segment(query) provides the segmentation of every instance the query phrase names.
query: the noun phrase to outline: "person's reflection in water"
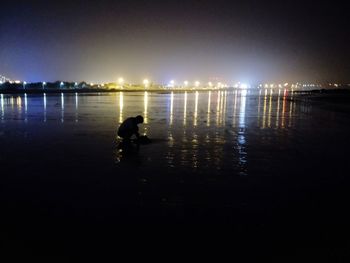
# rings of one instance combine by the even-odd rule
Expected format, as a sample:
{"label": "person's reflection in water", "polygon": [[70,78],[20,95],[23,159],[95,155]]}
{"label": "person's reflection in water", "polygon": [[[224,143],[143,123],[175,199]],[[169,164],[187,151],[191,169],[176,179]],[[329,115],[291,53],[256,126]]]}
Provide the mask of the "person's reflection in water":
{"label": "person's reflection in water", "polygon": [[140,165],[141,163],[141,158],[139,154],[139,149],[132,144],[132,142],[119,141],[118,143],[117,141],[117,147],[115,153],[115,163],[118,164],[123,164],[129,166],[136,167]]}

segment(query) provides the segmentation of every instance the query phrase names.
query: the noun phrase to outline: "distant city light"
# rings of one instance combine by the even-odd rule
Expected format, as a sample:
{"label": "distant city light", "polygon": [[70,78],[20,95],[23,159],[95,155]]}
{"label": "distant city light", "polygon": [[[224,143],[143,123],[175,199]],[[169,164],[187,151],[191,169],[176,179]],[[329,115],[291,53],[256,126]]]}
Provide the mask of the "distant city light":
{"label": "distant city light", "polygon": [[242,83],[241,85],[240,83],[240,88],[243,89],[247,89],[248,88],[248,84],[244,83]]}
{"label": "distant city light", "polygon": [[143,82],[143,83],[146,89],[149,85],[149,80],[148,79],[144,79]]}
{"label": "distant city light", "polygon": [[171,87],[174,87],[175,85],[175,81],[173,80],[172,79],[169,83],[170,88]]}
{"label": "distant city light", "polygon": [[121,77],[119,78],[118,79],[118,84],[122,85],[124,83],[124,79]]}
{"label": "distant city light", "polygon": [[[210,81],[202,83],[198,80],[191,82],[187,80],[180,82],[173,79],[169,80],[168,84],[159,84],[151,82],[149,79],[143,79],[142,84],[138,83],[132,85],[134,86],[143,87],[147,88],[152,86],[154,88],[163,88],[167,87],[178,88],[192,87],[199,88],[206,88],[225,89],[229,88],[248,89],[254,88],[258,89],[262,88],[269,89],[283,89],[287,88],[287,90],[292,89],[299,89],[304,87],[304,89],[319,88],[326,87],[322,84],[308,83],[290,83],[286,82],[276,83],[259,83],[253,84],[242,82],[232,82],[228,83],[223,81],[219,82]],[[0,85],[3,85],[7,83],[15,83],[24,89],[29,88],[34,90],[37,86],[32,84],[35,84],[21,80],[16,80],[12,81],[8,79],[0,78]],[[83,83],[79,84],[79,82],[67,82],[61,81],[57,82],[60,88],[68,88],[73,86],[77,87]],[[344,84],[337,82],[339,83],[330,83],[324,84],[331,88],[338,88],[346,86],[350,86],[350,84]],[[91,83],[86,84],[90,86],[109,88],[109,83]],[[120,76],[115,83],[114,81],[114,85],[119,85],[119,88],[123,89],[124,79]],[[44,91],[46,86],[51,84],[44,81],[37,83],[34,83],[40,85]]]}

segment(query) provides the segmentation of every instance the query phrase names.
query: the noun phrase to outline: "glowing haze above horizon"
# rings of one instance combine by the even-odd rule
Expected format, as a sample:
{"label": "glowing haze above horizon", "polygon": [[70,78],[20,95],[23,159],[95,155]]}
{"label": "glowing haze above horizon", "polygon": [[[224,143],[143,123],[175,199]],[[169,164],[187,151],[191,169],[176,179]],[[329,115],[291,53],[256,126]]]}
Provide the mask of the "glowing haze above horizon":
{"label": "glowing haze above horizon", "polygon": [[158,83],[165,83],[172,79],[179,81],[241,81],[245,82],[270,81],[350,81],[349,52],[348,47],[350,30],[347,24],[346,8],[341,4],[304,3],[288,2],[245,1],[241,3],[230,1],[109,1],[3,1],[0,19],[0,75],[31,82],[60,80],[98,82],[116,81],[119,76],[130,82],[140,83],[144,77]]}

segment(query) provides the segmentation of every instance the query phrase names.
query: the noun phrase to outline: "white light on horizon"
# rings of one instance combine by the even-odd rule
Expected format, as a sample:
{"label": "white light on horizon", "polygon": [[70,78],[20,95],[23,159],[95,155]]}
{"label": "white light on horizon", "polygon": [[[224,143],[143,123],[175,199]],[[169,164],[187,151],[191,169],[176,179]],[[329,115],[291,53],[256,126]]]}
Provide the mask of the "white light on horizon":
{"label": "white light on horizon", "polygon": [[148,79],[144,79],[143,82],[144,86],[147,87],[149,86],[149,80]]}
{"label": "white light on horizon", "polygon": [[118,84],[122,85],[124,82],[124,78],[120,77],[118,79]]}
{"label": "white light on horizon", "polygon": [[240,88],[246,90],[248,88],[248,84],[244,83],[242,83],[241,85],[240,83]]}
{"label": "white light on horizon", "polygon": [[169,83],[169,85],[170,87],[174,87],[175,85],[175,80],[171,80]]}

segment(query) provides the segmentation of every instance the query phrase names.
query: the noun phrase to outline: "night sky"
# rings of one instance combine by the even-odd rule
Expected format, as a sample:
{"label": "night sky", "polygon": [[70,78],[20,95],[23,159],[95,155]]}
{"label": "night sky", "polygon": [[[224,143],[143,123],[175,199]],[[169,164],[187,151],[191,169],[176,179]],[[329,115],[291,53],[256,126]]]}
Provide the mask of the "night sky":
{"label": "night sky", "polygon": [[140,83],[145,76],[158,83],[167,83],[171,78],[180,81],[187,80],[241,82],[323,81],[342,82],[350,83],[350,65],[349,38],[350,30],[348,25],[349,9],[344,5],[331,0],[328,4],[317,1],[300,3],[284,1],[275,2],[263,1],[202,1],[109,1],[105,0],[91,1],[15,1],[1,1],[0,30],[0,74],[10,78],[31,81],[53,81],[57,80],[99,82],[115,81],[122,75],[127,81]]}

